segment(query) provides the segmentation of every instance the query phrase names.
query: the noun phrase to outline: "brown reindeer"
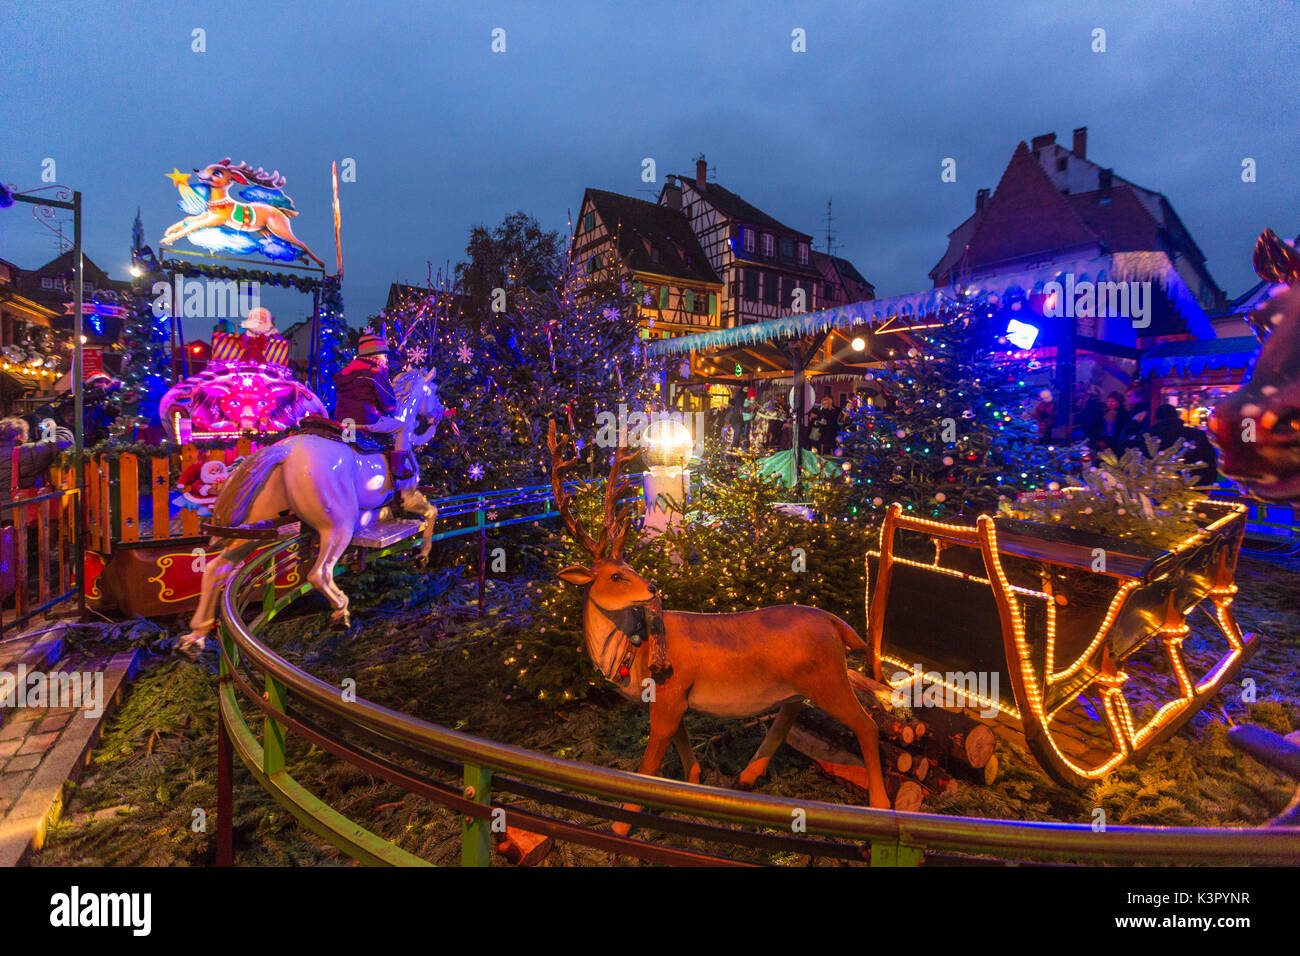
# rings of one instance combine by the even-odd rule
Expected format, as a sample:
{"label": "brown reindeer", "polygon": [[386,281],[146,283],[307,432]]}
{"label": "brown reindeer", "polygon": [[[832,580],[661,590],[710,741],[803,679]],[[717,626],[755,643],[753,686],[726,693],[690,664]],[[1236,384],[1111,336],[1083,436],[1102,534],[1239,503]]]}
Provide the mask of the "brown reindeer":
{"label": "brown reindeer", "polygon": [[[650,735],[639,773],[657,776],[670,742],[675,744],[690,782],[699,783],[700,773],[683,719],[688,709],[721,717],[754,717],[779,706],[779,711],[759,749],[739,777],[737,787],[748,789],[761,777],[807,699],[856,733],[868,776],[870,805],[882,809],[890,806],[880,765],[877,729],[855,696],[847,676],[846,649],[868,651],[866,643],[840,618],[814,607],[783,605],[736,613],[710,614],[662,611],[656,586],[639,575],[620,557],[631,517],[619,501],[630,485],[619,477],[620,469],[637,455],[620,449],[615,455],[606,486],[603,527],[594,541],[571,510],[571,495],[563,488],[562,471],[578,463],[578,458],[563,460],[554,420],[549,427],[553,491],[560,516],[576,543],[592,555],[592,566],[571,565],[558,572],[562,580],[585,588],[584,625],[586,649],[595,667],[629,699],[650,702]],[[631,826],[617,822],[614,831],[626,835]]]}
{"label": "brown reindeer", "polygon": [[205,210],[168,227],[162,241],[169,245],[199,229],[226,227],[242,232],[256,233],[267,232],[300,250],[305,257],[323,267],[324,263],[301,241],[294,235],[288,219],[298,215],[297,211],[262,202],[241,202],[229,197],[228,191],[232,184],[250,185],[254,184],[280,190],[286,179],[277,172],[267,173],[260,167],[255,171],[245,163],[232,164],[229,157],[195,172],[200,180],[210,188]]}

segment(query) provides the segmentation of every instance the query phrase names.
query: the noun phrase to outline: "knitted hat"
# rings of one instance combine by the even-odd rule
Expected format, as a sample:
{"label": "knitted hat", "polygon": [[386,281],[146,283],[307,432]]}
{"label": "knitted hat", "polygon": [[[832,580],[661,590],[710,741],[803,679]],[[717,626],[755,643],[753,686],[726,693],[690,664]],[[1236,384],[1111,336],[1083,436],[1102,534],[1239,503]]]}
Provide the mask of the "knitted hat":
{"label": "knitted hat", "polygon": [[359,341],[358,356],[388,355],[388,348],[385,340],[368,331],[362,334]]}

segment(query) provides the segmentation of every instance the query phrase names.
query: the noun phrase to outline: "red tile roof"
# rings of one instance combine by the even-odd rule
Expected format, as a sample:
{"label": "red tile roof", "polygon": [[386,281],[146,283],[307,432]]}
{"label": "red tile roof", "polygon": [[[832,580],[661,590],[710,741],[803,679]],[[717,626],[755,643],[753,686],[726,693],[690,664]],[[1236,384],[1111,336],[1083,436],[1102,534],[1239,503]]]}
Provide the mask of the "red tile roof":
{"label": "red tile roof", "polygon": [[970,240],[967,264],[972,267],[1031,256],[1037,253],[1098,243],[1098,235],[1087,226],[1050,180],[1023,140],[1018,146],[983,214],[979,217]]}

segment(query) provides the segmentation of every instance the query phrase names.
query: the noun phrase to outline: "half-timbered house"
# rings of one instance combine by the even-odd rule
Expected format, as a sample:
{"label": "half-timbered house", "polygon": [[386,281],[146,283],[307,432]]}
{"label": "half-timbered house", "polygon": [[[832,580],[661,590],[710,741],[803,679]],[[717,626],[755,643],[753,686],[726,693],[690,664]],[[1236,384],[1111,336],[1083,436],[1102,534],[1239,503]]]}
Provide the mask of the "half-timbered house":
{"label": "half-timbered house", "polygon": [[711,265],[726,286],[720,318],[722,327],[731,327],[823,309],[827,279],[814,261],[811,235],[785,225],[717,183],[707,181],[707,164],[702,158],[696,162],[696,177],[668,176],[660,195],[660,205],[683,213]]}
{"label": "half-timbered house", "polygon": [[682,212],[663,205],[602,190],[586,189],[573,239],[575,261],[580,275],[593,284],[615,282],[632,293],[638,305],[644,339],[656,339],[719,328],[724,287]]}

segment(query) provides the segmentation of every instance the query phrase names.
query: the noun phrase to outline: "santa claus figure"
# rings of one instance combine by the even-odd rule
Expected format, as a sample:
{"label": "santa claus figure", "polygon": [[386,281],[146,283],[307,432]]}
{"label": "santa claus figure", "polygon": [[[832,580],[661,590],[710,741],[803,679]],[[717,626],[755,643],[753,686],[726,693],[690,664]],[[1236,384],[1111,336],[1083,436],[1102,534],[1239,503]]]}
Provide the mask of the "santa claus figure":
{"label": "santa claus figure", "polygon": [[181,507],[196,511],[202,515],[212,514],[211,506],[215,501],[222,485],[227,479],[231,470],[221,461],[210,460],[190,464],[181,472],[179,486],[180,494],[175,498],[173,503]]}
{"label": "santa claus figure", "polygon": [[271,337],[277,335],[274,318],[268,309],[261,307],[252,308],[240,327],[246,330],[241,340],[242,360],[266,364],[267,360],[266,353]]}

